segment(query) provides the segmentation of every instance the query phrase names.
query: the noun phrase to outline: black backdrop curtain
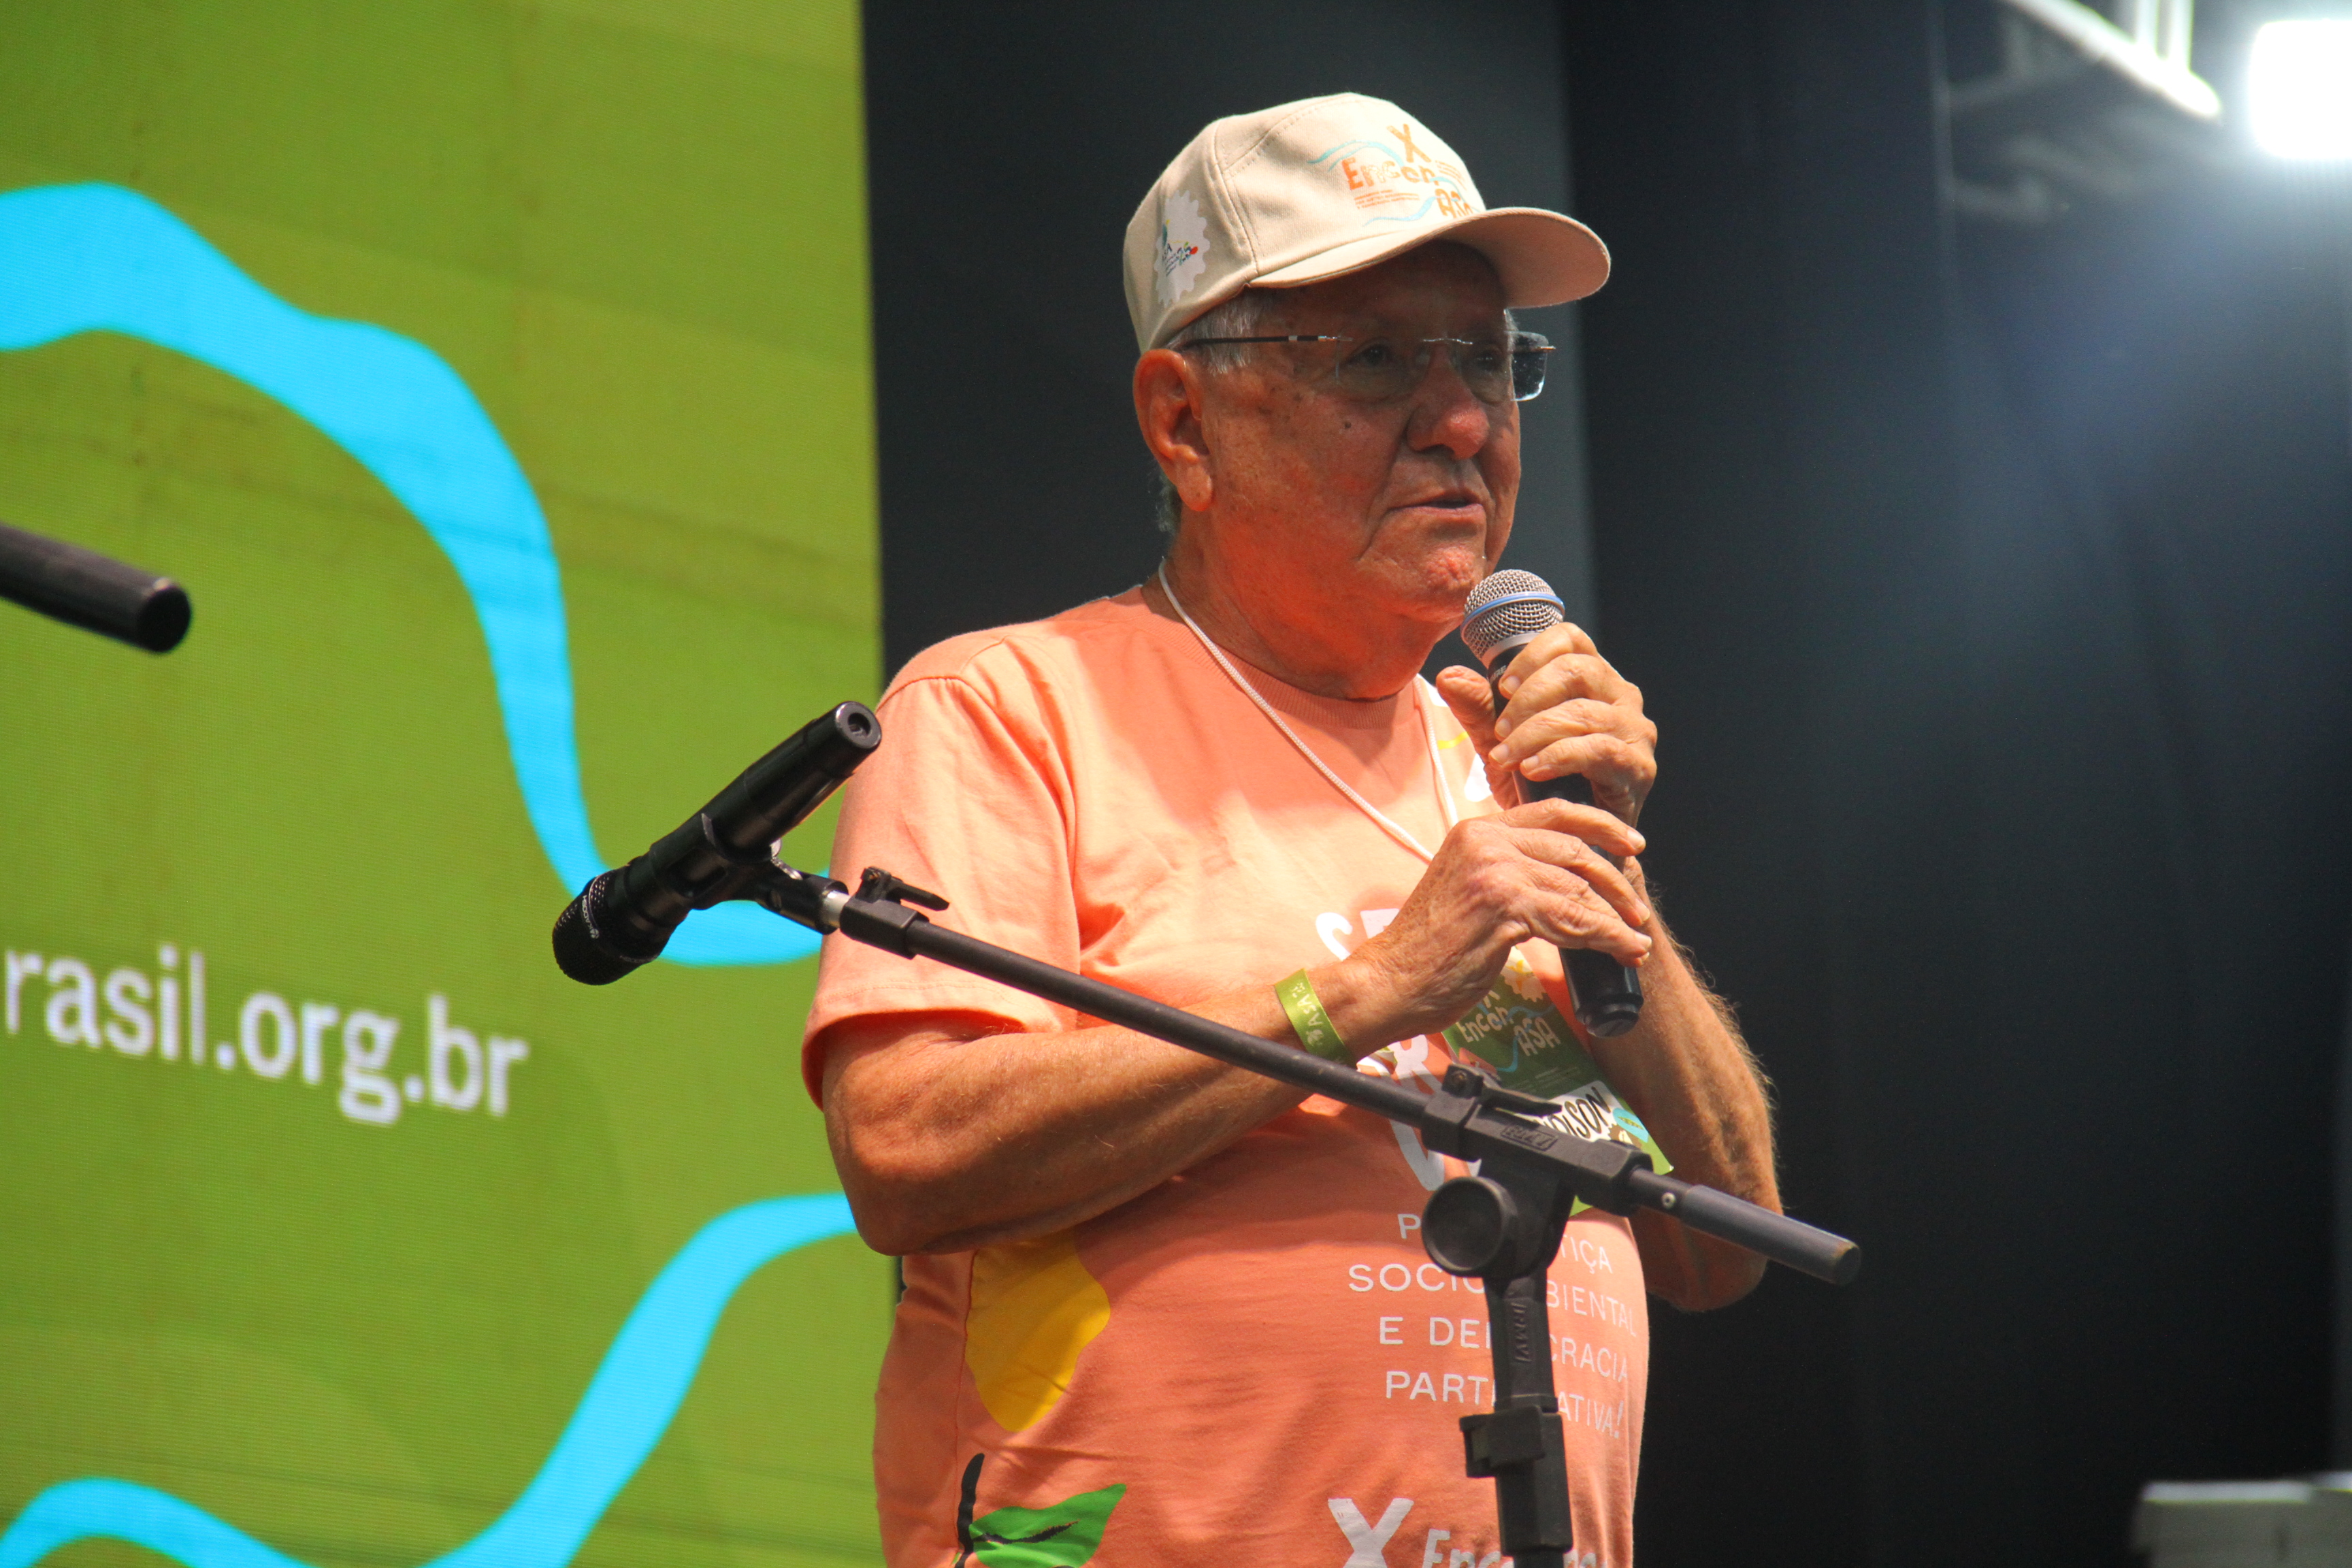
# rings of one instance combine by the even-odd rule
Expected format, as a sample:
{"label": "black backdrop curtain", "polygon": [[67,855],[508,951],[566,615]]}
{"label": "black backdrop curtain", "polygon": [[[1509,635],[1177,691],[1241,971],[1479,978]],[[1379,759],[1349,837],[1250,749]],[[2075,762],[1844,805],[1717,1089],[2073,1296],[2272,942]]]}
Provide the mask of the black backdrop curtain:
{"label": "black backdrop curtain", "polygon": [[2252,162],[2204,172],[2138,204],[2030,231],[1957,230],[1937,199],[1937,8],[1811,4],[1578,5],[1566,12],[1577,191],[1621,268],[1585,319],[1599,595],[1613,656],[1643,679],[1666,738],[1648,830],[1665,907],[1735,999],[1780,1086],[1791,1202],[1867,1239],[1872,1274],[1843,1301],[1778,1279],[1741,1311],[1659,1325],[1641,1537],[1646,1562],[2123,1563],[2130,1498],[2145,1479],[2277,1475],[2326,1462],[2329,1118],[2352,864],[2352,505],[2341,264],[2313,189]]}

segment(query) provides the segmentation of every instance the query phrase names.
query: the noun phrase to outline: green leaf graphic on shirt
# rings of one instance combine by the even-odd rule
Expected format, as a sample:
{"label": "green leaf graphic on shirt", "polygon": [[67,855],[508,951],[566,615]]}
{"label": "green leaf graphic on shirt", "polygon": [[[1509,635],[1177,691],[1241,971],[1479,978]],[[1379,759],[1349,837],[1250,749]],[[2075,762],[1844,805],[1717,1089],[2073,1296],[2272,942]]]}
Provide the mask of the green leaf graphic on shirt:
{"label": "green leaf graphic on shirt", "polygon": [[1045,1509],[1000,1508],[974,1521],[972,1530],[976,1561],[989,1568],[1080,1568],[1093,1558],[1105,1532],[1110,1514],[1128,1489],[1123,1483],[1076,1495]]}

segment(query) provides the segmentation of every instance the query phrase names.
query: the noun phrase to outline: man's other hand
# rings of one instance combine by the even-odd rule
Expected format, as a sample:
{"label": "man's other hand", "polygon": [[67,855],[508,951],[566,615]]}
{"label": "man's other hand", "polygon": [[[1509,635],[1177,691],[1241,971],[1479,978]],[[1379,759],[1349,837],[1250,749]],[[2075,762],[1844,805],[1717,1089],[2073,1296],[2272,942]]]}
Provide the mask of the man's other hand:
{"label": "man's other hand", "polygon": [[1521,649],[1500,678],[1508,702],[1500,716],[1494,713],[1487,678],[1461,665],[1444,670],[1435,684],[1486,763],[1496,803],[1512,805],[1525,798],[1519,782],[1582,774],[1591,784],[1595,802],[1627,823],[1635,823],[1655,777],[1656,727],[1644,714],[1641,691],[1599,655],[1591,637],[1573,624],[1563,623],[1541,633]]}
{"label": "man's other hand", "polygon": [[1491,988],[1515,944],[1530,940],[1601,951],[1627,965],[1639,964],[1654,945],[1644,928],[1653,913],[1643,893],[1613,861],[1637,854],[1644,843],[1637,829],[1600,807],[1546,800],[1457,823],[1391,923],[1339,964],[1347,978],[1323,999],[1349,1043],[1380,1043],[1442,1030],[1471,1009]]}

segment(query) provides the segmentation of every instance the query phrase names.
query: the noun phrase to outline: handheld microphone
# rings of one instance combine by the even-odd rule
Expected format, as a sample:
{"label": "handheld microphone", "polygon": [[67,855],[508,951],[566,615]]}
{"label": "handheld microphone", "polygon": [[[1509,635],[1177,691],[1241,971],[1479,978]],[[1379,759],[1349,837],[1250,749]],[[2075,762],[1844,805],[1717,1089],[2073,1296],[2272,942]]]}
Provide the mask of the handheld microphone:
{"label": "handheld microphone", "polygon": [[[1565,619],[1564,604],[1543,579],[1527,571],[1507,570],[1492,574],[1471,590],[1460,638],[1487,669],[1491,683],[1500,678],[1518,650],[1538,635]],[[1562,949],[1561,953],[1577,1018],[1593,1037],[1607,1038],[1625,1033],[1637,1023],[1643,999],[1638,970],[1621,966],[1605,953],[1585,949]],[[1580,774],[1539,781],[1518,777],[1522,797],[1593,805],[1591,783]],[[1508,700],[1496,689],[1492,699],[1498,716]]]}
{"label": "handheld microphone", "polygon": [[567,976],[584,984],[608,984],[658,957],[687,914],[734,897],[772,862],[772,845],[826,799],[880,743],[879,721],[866,705],[850,700],[817,718],[749,767],[699,812],[625,866],[596,876],[561,914],[551,935],[556,963]]}

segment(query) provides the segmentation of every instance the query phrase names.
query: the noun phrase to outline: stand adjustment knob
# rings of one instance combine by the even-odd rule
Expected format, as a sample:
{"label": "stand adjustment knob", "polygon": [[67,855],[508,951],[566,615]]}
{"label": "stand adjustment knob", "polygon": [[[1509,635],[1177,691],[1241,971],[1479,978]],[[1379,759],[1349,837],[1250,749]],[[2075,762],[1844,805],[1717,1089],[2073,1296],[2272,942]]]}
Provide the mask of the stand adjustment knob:
{"label": "stand adjustment knob", "polygon": [[1505,1279],[1522,1273],[1536,1259],[1521,1256],[1526,1250],[1520,1206],[1507,1188],[1488,1178],[1465,1175],[1450,1179],[1440,1185],[1426,1202],[1421,1236],[1427,1254],[1439,1268],[1454,1275]]}

